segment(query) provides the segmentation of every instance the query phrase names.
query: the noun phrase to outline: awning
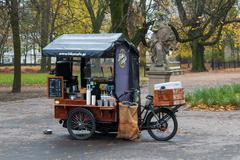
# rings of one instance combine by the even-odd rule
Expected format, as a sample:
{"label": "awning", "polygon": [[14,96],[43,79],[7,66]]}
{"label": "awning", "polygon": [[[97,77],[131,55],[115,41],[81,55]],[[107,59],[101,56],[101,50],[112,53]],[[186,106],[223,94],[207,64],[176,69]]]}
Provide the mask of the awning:
{"label": "awning", "polygon": [[106,58],[110,58],[114,56],[114,51],[115,47],[117,44],[126,43],[129,48],[132,48],[138,55],[138,52],[134,45],[130,43],[125,39],[121,33],[101,33],[99,34],[65,34],[56,39],[45,47],[42,52],[43,56],[62,57],[83,57],[96,58],[101,57]]}

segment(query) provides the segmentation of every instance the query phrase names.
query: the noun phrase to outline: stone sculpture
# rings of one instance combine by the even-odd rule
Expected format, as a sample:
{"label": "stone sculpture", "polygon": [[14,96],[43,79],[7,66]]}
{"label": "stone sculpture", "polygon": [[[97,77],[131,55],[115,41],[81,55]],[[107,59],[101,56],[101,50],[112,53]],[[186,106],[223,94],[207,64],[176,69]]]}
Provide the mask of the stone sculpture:
{"label": "stone sculpture", "polygon": [[167,68],[168,61],[167,60],[167,55],[176,48],[176,42],[177,44],[176,38],[173,32],[169,26],[163,24],[156,27],[156,25],[153,29],[153,33],[150,40],[150,47],[152,55],[151,56],[152,64],[153,62],[152,67],[162,67]]}

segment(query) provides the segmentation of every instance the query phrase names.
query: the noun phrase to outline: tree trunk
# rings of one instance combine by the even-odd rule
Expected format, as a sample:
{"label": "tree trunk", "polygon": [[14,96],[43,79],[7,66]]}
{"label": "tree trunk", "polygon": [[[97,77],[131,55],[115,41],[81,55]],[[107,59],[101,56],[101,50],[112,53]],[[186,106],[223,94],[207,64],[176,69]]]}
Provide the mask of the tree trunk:
{"label": "tree trunk", "polygon": [[205,50],[204,46],[199,43],[198,39],[194,40],[193,40],[191,44],[192,56],[192,72],[201,72],[206,71],[206,69],[204,65],[204,48]]}
{"label": "tree trunk", "polygon": [[47,60],[47,70],[50,71],[51,71],[51,57],[48,57]]}
{"label": "tree trunk", "polygon": [[46,72],[47,71],[46,64],[46,57],[42,56],[41,59],[41,67],[40,72]]}
{"label": "tree trunk", "polygon": [[2,54],[0,50],[0,64],[4,63],[3,62],[3,52]]}
{"label": "tree trunk", "polygon": [[128,38],[128,34],[126,22],[127,20],[126,15],[127,17],[127,13],[124,12],[127,12],[127,8],[130,1],[128,3],[128,0],[126,2],[123,0],[110,0],[111,19],[112,25],[112,32],[117,33],[122,33],[124,34],[126,38]]}
{"label": "tree trunk", "polygon": [[36,46],[35,45],[37,44],[33,43],[33,49],[34,61],[35,66],[36,64]]}
{"label": "tree trunk", "polygon": [[237,65],[239,68],[239,47],[237,50]]}
{"label": "tree trunk", "polygon": [[[41,0],[41,52],[43,48],[48,44],[49,30],[49,18],[50,14],[49,16],[50,8],[50,0]],[[46,72],[47,70],[47,58],[42,56],[41,61],[41,72]]]}
{"label": "tree trunk", "polygon": [[10,20],[12,31],[13,38],[14,56],[14,77],[12,89],[12,92],[15,93],[21,92],[21,45],[19,31],[19,20],[18,5],[18,1],[16,0],[11,0],[10,3],[11,1],[9,12],[10,10]]}
{"label": "tree trunk", "polygon": [[[48,57],[47,60],[47,70],[50,71],[51,71],[51,59],[52,61],[51,57]],[[51,29],[49,36],[49,41],[52,42],[53,40],[53,30],[52,30],[54,27],[54,26],[52,23]]]}
{"label": "tree trunk", "polygon": [[140,67],[144,67],[146,64],[146,53],[147,49],[141,42],[139,45],[140,59]]}
{"label": "tree trunk", "polygon": [[140,75],[141,77],[145,77],[145,73],[146,63],[146,53],[147,49],[141,42],[139,45],[140,60]]}
{"label": "tree trunk", "polygon": [[27,62],[27,53],[25,53],[24,58],[24,63],[26,66]]}

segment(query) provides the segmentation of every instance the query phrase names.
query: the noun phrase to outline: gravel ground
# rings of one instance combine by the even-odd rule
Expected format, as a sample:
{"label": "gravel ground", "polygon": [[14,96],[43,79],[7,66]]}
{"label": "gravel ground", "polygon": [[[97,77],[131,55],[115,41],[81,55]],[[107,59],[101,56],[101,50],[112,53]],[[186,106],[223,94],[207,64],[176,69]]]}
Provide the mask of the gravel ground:
{"label": "gravel ground", "polygon": [[[59,125],[57,120],[53,118],[53,101],[43,97],[45,94],[45,89],[40,88],[28,87],[23,89],[23,93],[19,94],[8,94],[4,92],[11,90],[0,86],[0,160],[20,160],[33,159],[37,160],[50,159],[63,160],[70,159],[74,160],[95,159],[101,160],[120,159],[137,159],[184,160],[204,160],[210,159],[223,160],[227,159],[234,160],[240,160],[240,127],[239,123],[240,115],[240,111],[230,112],[206,112],[186,111],[182,110],[177,113],[177,117],[179,124],[178,134],[169,142],[158,142],[152,139],[146,132],[142,132],[140,141],[134,142],[125,141],[116,139],[114,134],[103,135],[98,133],[88,141],[80,141],[72,140],[69,136],[67,130]],[[188,90],[203,87],[208,87],[232,83],[238,83],[240,78],[240,72],[216,73],[207,73],[187,74],[180,76],[172,76],[171,81],[182,81],[184,86]],[[53,130],[53,135],[44,135],[42,131],[48,128]],[[147,93],[147,87],[143,87],[142,93]],[[25,99],[29,97],[33,97],[37,96],[42,98]],[[17,101],[8,101],[18,99]]]}
{"label": "gravel ground", "polygon": [[31,98],[35,98],[46,97],[47,95],[46,87],[27,86],[22,87],[21,92],[22,93],[11,93],[11,87],[1,87],[0,85],[0,102],[14,101],[18,100],[22,100]]}
{"label": "gravel ground", "polygon": [[[240,115],[240,111],[232,112],[206,112],[178,111],[177,116],[179,124],[179,130],[176,136],[170,142],[158,142],[152,139],[146,132],[142,132],[141,139],[136,142],[125,141],[116,139],[114,134],[103,135],[98,134],[89,140],[85,141],[77,141],[70,138],[66,129],[62,128],[53,117],[53,101],[45,98],[36,98],[12,102],[0,102],[0,130],[0,154],[1,160],[20,160],[33,159],[37,160],[50,159],[63,160],[70,159],[75,160],[96,159],[100,160],[115,159],[140,159],[181,160],[185,159],[188,160],[203,160],[208,159],[223,160],[227,159],[236,160],[240,159],[240,127],[239,123]],[[41,132],[48,128],[53,130],[53,135],[45,135]]]}

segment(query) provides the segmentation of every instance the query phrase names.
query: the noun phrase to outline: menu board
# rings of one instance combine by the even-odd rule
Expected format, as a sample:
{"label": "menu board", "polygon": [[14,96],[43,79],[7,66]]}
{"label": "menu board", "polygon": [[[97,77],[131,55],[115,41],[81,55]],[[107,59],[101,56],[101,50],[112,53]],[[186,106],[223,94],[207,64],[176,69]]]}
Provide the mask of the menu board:
{"label": "menu board", "polygon": [[51,98],[62,98],[63,96],[63,77],[59,76],[56,76],[52,77],[48,77],[48,97]]}

